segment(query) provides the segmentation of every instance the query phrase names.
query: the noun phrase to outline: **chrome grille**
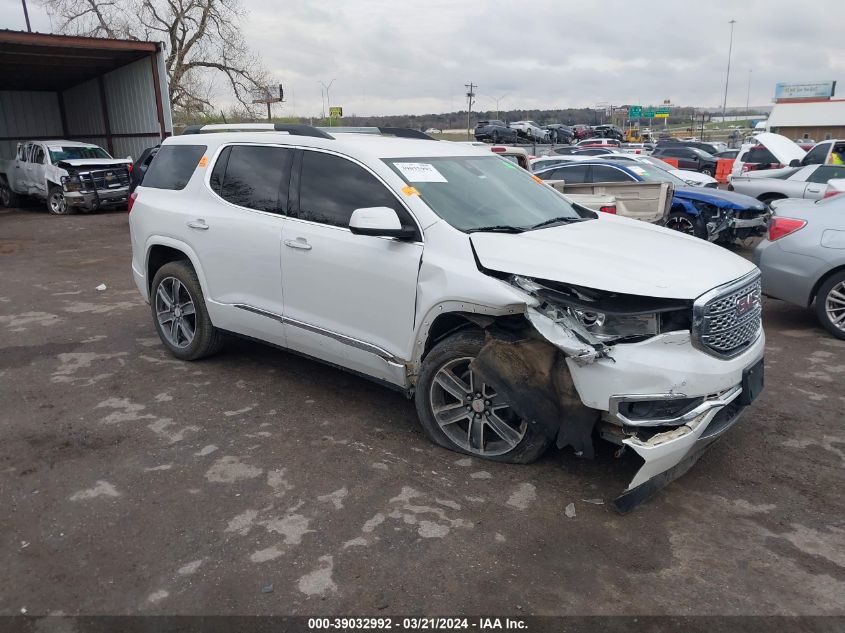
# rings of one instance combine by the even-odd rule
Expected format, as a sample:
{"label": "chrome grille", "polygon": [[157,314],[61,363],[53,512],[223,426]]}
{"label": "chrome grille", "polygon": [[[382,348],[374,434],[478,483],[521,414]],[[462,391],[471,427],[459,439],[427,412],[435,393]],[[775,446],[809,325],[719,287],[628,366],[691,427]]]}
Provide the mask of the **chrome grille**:
{"label": "chrome grille", "polygon": [[93,182],[96,189],[101,190],[115,189],[117,188],[129,186],[129,174],[127,169],[122,166],[118,166],[112,169],[108,169],[93,171],[89,172],[89,176]]}
{"label": "chrome grille", "polygon": [[762,316],[761,286],[759,272],[753,275],[705,294],[694,303],[693,338],[699,348],[711,354],[722,357],[731,357],[739,354],[756,340],[761,332]]}

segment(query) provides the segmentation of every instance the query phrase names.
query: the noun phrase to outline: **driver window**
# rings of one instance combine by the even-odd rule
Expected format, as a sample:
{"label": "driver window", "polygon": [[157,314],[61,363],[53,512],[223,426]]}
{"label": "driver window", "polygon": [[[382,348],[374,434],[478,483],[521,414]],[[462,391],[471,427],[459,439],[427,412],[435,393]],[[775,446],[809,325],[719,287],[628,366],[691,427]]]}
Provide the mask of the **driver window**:
{"label": "driver window", "polygon": [[33,152],[33,163],[42,164],[45,162],[45,152],[41,146],[35,146]]}

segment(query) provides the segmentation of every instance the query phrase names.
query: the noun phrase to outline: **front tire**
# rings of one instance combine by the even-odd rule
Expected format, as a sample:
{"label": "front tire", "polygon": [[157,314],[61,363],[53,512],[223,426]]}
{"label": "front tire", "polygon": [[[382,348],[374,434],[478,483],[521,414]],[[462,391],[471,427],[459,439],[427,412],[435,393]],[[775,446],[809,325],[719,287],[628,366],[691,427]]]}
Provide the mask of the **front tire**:
{"label": "front tire", "polygon": [[675,211],[670,213],[665,226],[670,229],[674,230],[703,239],[707,239],[706,229],[703,225],[701,219],[681,211]]}
{"label": "front tire", "polygon": [[833,275],[824,282],[819,289],[816,299],[815,308],[817,317],[822,326],[835,337],[845,340],[845,270]]}
{"label": "front tire", "polygon": [[453,451],[495,461],[511,463],[529,463],[536,460],[546,449],[550,441],[539,426],[519,418],[504,399],[496,394],[493,388],[476,377],[469,366],[484,346],[484,333],[476,330],[465,330],[440,341],[429,353],[423,362],[415,396],[415,403],[423,429],[434,443]]}
{"label": "front tire", "polygon": [[49,189],[47,201],[47,207],[49,212],[54,215],[68,215],[70,211],[63,193],[61,187],[53,186]]}
{"label": "front tire", "polygon": [[155,274],[151,288],[150,303],[153,319],[160,338],[165,346],[172,355],[182,360],[196,360],[216,353],[222,345],[222,334],[211,322],[196,273],[190,263],[183,261],[176,261],[165,264]]}

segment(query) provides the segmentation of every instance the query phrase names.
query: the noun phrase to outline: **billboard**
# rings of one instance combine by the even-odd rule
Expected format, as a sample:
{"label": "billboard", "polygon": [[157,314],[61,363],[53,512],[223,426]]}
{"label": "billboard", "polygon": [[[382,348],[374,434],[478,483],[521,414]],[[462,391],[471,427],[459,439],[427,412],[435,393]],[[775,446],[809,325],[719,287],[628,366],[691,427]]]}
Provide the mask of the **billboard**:
{"label": "billboard", "polygon": [[775,100],[799,99],[816,98],[830,98],[835,94],[836,81],[826,81],[828,82],[804,83],[776,83]]}

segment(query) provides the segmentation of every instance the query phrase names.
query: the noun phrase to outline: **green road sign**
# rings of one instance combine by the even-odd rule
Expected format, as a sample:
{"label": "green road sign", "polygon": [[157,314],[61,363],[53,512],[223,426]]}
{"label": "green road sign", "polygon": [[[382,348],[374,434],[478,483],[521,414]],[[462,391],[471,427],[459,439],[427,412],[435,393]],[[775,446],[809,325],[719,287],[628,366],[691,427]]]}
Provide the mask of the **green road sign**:
{"label": "green road sign", "polygon": [[628,110],[628,114],[629,118],[633,119],[637,119],[641,118],[643,113],[642,106],[630,106]]}
{"label": "green road sign", "polygon": [[654,109],[644,109],[642,113],[643,118],[654,118],[655,114],[655,113]]}
{"label": "green road sign", "polygon": [[656,108],[655,112],[659,115],[665,115],[669,116],[670,110],[668,106],[663,106]]}

